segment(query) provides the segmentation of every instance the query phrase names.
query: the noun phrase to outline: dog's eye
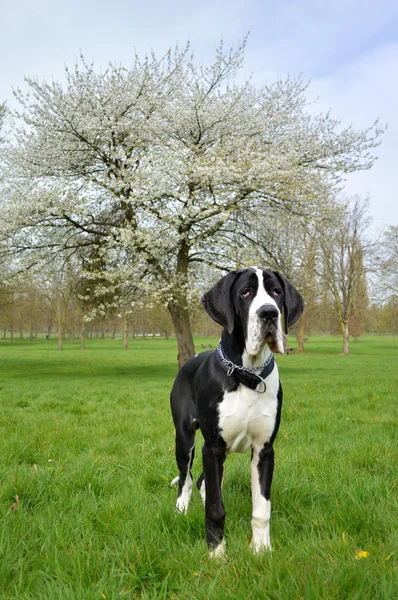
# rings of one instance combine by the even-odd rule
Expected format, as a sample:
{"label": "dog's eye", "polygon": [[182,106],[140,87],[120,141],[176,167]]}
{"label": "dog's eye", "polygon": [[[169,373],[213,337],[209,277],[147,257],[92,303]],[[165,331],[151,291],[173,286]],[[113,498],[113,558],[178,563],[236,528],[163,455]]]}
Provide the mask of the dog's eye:
{"label": "dog's eye", "polygon": [[250,296],[250,290],[244,290],[241,294],[242,297],[246,298]]}
{"label": "dog's eye", "polygon": [[273,290],[275,291],[273,293],[275,297],[278,297],[280,294],[281,293],[277,290]]}

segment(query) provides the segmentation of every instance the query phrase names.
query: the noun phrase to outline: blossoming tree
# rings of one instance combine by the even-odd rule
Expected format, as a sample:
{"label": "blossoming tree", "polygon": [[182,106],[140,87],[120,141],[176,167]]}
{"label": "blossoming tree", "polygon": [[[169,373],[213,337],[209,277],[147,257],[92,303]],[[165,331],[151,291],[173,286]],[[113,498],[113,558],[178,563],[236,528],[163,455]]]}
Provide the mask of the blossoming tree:
{"label": "blossoming tree", "polygon": [[48,83],[28,78],[29,93],[15,92],[21,108],[16,116],[20,125],[15,131],[15,144],[7,153],[12,181],[4,214],[18,231],[18,248],[34,247],[44,230],[54,252],[58,246],[70,248],[77,244],[101,243],[111,251],[118,245],[125,264],[129,264],[138,281],[144,281],[168,307],[172,317],[178,343],[180,365],[195,352],[187,309],[195,265],[203,263],[226,268],[236,265],[229,248],[228,226],[234,216],[275,206],[311,219],[331,188],[338,186],[345,173],[371,167],[373,160],[372,149],[378,144],[381,131],[376,122],[367,131],[344,127],[329,114],[317,115],[307,109],[306,85],[301,79],[288,78],[269,86],[257,87],[249,81],[241,83],[237,76],[243,60],[245,42],[236,50],[225,50],[221,43],[210,66],[199,66],[187,48],[170,52],[160,60],[153,55],[142,60],[137,57],[130,69],[112,63],[105,71],[97,71],[82,58],[73,70],[65,69],[66,81]]}

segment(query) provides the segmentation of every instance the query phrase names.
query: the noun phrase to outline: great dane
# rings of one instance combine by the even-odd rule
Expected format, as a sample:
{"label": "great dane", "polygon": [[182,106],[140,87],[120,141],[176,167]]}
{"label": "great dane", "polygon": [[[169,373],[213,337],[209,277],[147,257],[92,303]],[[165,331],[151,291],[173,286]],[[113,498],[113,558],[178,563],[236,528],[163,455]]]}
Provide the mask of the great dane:
{"label": "great dane", "polygon": [[273,353],[283,353],[282,312],[285,332],[301,315],[304,305],[301,295],[280,273],[255,267],[229,272],[202,297],[202,303],[209,316],[224,328],[217,350],[206,351],[188,360],[179,371],[171,393],[171,408],[176,431],[176,458],[179,474],[170,485],[178,483],[177,510],[183,513],[187,511],[193,487],[191,471],[194,455],[196,430],[200,428],[204,438],[203,455],[203,472],[196,483],[205,505],[206,521],[206,537],[211,557],[221,557],[225,551],[224,529],[225,513],[222,497],[222,485],[224,461],[227,454],[245,452],[251,448],[252,528],[252,549],[256,554],[270,548],[270,493],[274,464],[273,444],[280,424],[282,399],[282,389]]}

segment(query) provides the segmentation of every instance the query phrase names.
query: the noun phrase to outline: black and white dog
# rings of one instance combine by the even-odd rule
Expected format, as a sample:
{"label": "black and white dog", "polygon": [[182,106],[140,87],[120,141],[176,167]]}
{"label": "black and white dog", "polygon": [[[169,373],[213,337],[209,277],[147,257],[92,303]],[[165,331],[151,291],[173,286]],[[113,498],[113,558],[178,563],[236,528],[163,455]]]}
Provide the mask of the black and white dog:
{"label": "black and white dog", "polygon": [[273,443],[278,430],[281,416],[282,392],[273,352],[284,353],[281,319],[283,310],[285,331],[300,317],[304,306],[303,299],[294,287],[279,273],[253,267],[248,269],[232,271],[221,279],[202,299],[203,306],[213,320],[224,327],[217,350],[204,352],[188,360],[178,373],[171,394],[171,406],[176,432],[176,459],[180,474],[171,483],[179,483],[177,508],[181,513],[187,511],[192,491],[191,469],[194,457],[196,429],[200,428],[204,437],[203,456],[203,473],[196,483],[205,504],[206,520],[206,537],[211,557],[223,556],[225,550],[224,529],[225,513],[222,497],[223,466],[226,454],[252,449],[251,470],[252,502],[252,550],[257,553],[270,548],[270,492],[274,463]]}

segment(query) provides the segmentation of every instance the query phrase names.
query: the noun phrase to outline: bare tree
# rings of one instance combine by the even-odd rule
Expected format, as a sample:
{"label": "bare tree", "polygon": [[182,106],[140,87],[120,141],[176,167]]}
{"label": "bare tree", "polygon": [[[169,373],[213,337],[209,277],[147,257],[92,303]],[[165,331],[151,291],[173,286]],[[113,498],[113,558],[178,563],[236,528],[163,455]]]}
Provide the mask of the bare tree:
{"label": "bare tree", "polygon": [[370,246],[366,243],[365,234],[371,220],[367,214],[367,204],[357,197],[337,221],[326,231],[319,231],[319,243],[322,253],[322,276],[328,287],[332,296],[336,313],[338,318],[343,338],[343,354],[349,354],[349,347],[350,327],[354,316],[359,307],[359,303],[362,299],[359,292],[364,290],[364,284],[367,270],[365,260]]}
{"label": "bare tree", "polygon": [[385,292],[390,296],[398,296],[398,226],[389,226],[385,232],[379,248],[379,254],[380,276],[378,280],[378,283]]}
{"label": "bare tree", "polygon": [[48,270],[45,276],[37,279],[37,284],[42,294],[46,299],[51,307],[55,316],[58,328],[58,350],[62,350],[65,333],[65,326],[68,308],[71,300],[74,284],[74,278],[69,264],[64,264],[61,268]]}

